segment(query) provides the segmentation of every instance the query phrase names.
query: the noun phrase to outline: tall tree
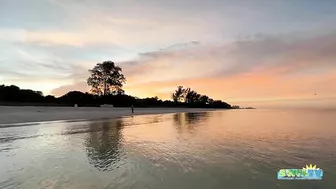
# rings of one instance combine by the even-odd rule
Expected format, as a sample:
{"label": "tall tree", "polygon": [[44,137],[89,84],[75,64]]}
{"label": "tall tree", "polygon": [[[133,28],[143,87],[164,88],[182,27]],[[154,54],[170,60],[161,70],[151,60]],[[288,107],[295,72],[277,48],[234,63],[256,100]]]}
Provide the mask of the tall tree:
{"label": "tall tree", "polygon": [[89,70],[90,74],[91,74],[89,78],[87,80],[87,84],[92,87],[91,88],[91,92],[98,95],[104,95],[120,93],[122,90],[123,85],[126,81],[125,77],[122,73],[122,69],[113,62],[111,61],[105,61],[102,63],[98,63],[93,69]]}
{"label": "tall tree", "polygon": [[195,91],[188,88],[189,89],[186,93],[185,100],[186,103],[194,103],[199,102],[199,100],[201,96],[200,94],[199,94]]}
{"label": "tall tree", "polygon": [[177,90],[175,90],[175,91],[172,95],[173,100],[175,103],[183,101],[185,92],[185,88],[184,90],[183,86],[178,86]]}

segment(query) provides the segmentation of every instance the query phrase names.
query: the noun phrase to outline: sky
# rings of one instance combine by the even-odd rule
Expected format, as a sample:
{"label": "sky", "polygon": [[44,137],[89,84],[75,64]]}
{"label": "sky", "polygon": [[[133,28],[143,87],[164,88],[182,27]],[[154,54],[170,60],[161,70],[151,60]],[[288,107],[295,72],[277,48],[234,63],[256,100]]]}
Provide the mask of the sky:
{"label": "sky", "polygon": [[162,99],[170,99],[173,91],[180,85],[191,88],[202,94],[236,105],[272,108],[305,108],[309,107],[336,108],[336,67],[336,1],[330,0],[273,0],[169,0],[14,0],[0,0],[0,84],[9,85],[13,84],[23,88],[41,91],[46,95],[60,96],[69,91],[77,90],[85,92],[89,90],[86,80],[89,75],[88,70],[98,63],[109,59],[122,68],[127,80],[123,90],[128,94],[140,97],[150,97],[157,96]]}

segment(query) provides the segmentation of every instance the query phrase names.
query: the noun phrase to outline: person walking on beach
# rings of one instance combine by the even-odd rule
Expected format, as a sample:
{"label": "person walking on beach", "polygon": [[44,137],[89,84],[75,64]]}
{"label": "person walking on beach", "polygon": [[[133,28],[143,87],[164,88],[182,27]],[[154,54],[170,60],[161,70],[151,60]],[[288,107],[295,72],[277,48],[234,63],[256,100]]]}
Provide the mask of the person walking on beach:
{"label": "person walking on beach", "polygon": [[134,113],[134,107],[132,103],[131,108],[132,113]]}

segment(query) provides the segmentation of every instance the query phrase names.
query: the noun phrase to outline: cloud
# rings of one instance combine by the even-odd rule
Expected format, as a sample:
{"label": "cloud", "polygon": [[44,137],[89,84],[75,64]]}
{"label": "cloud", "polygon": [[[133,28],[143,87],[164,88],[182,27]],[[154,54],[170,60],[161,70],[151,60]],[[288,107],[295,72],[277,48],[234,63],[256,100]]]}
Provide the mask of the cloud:
{"label": "cloud", "polygon": [[[336,32],[320,36],[310,36],[306,37],[296,36],[267,36],[247,41],[242,41],[231,44],[229,51],[225,54],[227,58],[232,60],[231,62],[237,70],[245,70],[258,69],[271,70],[275,72],[289,73],[305,71],[309,69],[324,68],[336,65],[332,62],[336,57],[335,53],[336,51]],[[232,68],[228,70],[232,73]]]}
{"label": "cloud", "polygon": [[51,93],[52,94],[58,97],[63,95],[67,93],[67,92],[74,91],[81,91],[85,92],[89,91],[89,87],[87,85],[85,81],[83,82],[77,82],[73,84],[66,85],[58,87],[52,90]]}
{"label": "cloud", "polygon": [[[322,35],[295,35],[261,36],[225,44],[204,44],[188,45],[184,48],[171,48],[140,54],[138,59],[126,62],[120,62],[128,79],[126,90],[143,97],[148,96],[157,96],[168,99],[176,86],[181,85],[193,88],[201,93],[232,102],[239,102],[271,100],[302,99],[318,98],[326,99],[335,97],[336,88],[329,85],[336,79],[336,40],[336,33],[330,33]],[[305,103],[311,103],[307,99]]]}
{"label": "cloud", "polygon": [[[28,88],[36,90],[41,90],[45,93],[49,93],[51,89],[53,89],[59,86],[74,82],[81,81],[87,76],[87,71],[89,66],[92,66],[83,60],[91,60],[88,58],[81,59],[81,52],[88,52],[88,49],[76,49],[75,47],[71,48],[67,46],[61,46],[50,44],[31,44],[19,42],[4,42],[0,41],[0,49],[2,46],[4,50],[0,52],[0,56],[2,58],[0,65],[0,76],[1,74],[0,82],[7,85],[14,84],[24,88]],[[70,48],[73,52],[77,51],[77,54],[67,54]],[[88,62],[94,66],[95,62]]]}
{"label": "cloud", "polygon": [[6,80],[10,81],[10,80],[19,76],[22,80],[47,79],[57,79],[61,80],[70,79],[76,79],[87,74],[88,69],[92,67],[97,62],[109,59],[117,55],[127,54],[123,48],[116,46],[112,44],[108,45],[87,45],[80,47],[70,45],[49,43],[50,42],[34,42],[4,41],[0,41],[0,48],[3,49],[0,53],[1,60],[0,69],[1,74],[6,75]]}
{"label": "cloud", "polygon": [[[144,83],[140,85],[128,86],[125,87],[126,92],[131,92],[136,95],[141,97],[152,96],[158,96],[164,99],[171,99],[171,95],[178,85],[182,85],[186,87],[190,87],[203,94],[207,94],[213,98],[217,99],[221,99],[227,102],[244,106],[269,107],[276,107],[280,105],[284,107],[295,106],[300,107],[316,105],[323,100],[323,103],[318,106],[329,107],[336,107],[335,99],[336,97],[333,91],[336,91],[336,87],[329,85],[331,83],[336,79],[336,71],[331,71],[323,74],[311,75],[305,75],[298,77],[285,77],[282,75],[271,73],[259,72],[243,73],[229,76],[215,77],[206,77],[195,79],[186,79],[169,81],[153,82]],[[330,104],[326,103],[330,100]]]}
{"label": "cloud", "polygon": [[[275,98],[303,97],[317,91],[324,97],[332,96],[332,88],[328,85],[333,79],[336,55],[335,7],[333,2],[294,2],[287,0],[269,3],[263,0],[250,2],[244,1],[196,0],[174,1],[145,1],[140,3],[134,0],[113,1],[105,0],[98,1],[90,0],[33,0],[29,1],[15,0],[0,1],[0,82],[8,84],[19,84],[25,87],[61,95],[69,90],[87,90],[85,82],[88,75],[87,70],[99,62],[106,60],[116,61],[123,69],[128,81],[125,86],[126,92],[140,96],[155,95],[168,99],[170,92],[178,85],[187,85],[201,92],[217,98],[244,101],[249,99],[260,100]],[[238,36],[250,36],[244,38]]]}
{"label": "cloud", "polygon": [[[127,46],[137,50],[147,48],[153,49],[168,45],[173,43],[208,38],[213,34],[220,34],[222,32],[216,29],[218,25],[209,22],[205,22],[198,13],[190,10],[179,10],[162,1],[158,3],[148,1],[140,4],[130,1],[98,1],[78,1],[34,0],[28,4],[24,1],[14,0],[12,1],[6,1],[0,10],[0,30],[13,31],[17,32],[17,36],[6,32],[12,38],[18,38],[25,41],[32,42],[43,42],[76,46],[113,44],[120,46]],[[225,19],[221,17],[221,23],[226,23]],[[206,16],[212,19],[217,17],[211,16]],[[18,33],[17,31],[21,31],[24,33]],[[175,22],[178,18],[179,22]]]}
{"label": "cloud", "polygon": [[336,52],[336,33],[332,33],[327,35],[303,37],[297,36],[294,39],[293,36],[261,36],[255,38],[242,40],[227,44],[201,44],[192,42],[191,45],[184,48],[171,48],[139,54],[139,58],[135,60],[120,63],[124,68],[125,74],[129,77],[133,84],[141,82],[175,80],[187,78],[218,77],[234,75],[255,72],[268,72],[272,74],[290,75],[301,74],[310,74],[314,71],[326,72],[331,68],[335,68]]}
{"label": "cloud", "polygon": [[[335,63],[336,57],[336,34],[330,31],[329,33],[310,35],[299,35],[295,33],[284,35],[264,35],[254,36],[229,43],[203,43],[196,41],[171,45],[160,50],[139,53],[137,57],[127,61],[116,61],[123,69],[123,73],[127,76],[126,92],[131,95],[146,96],[158,96],[162,98],[170,98],[170,93],[179,85],[191,87],[203,94],[208,94],[213,97],[234,102],[254,100],[277,99],[308,97],[312,94],[317,93],[322,97],[333,96],[331,87],[324,87],[334,79],[332,70],[336,67]],[[33,81],[40,77],[57,82],[59,87],[55,87],[50,93],[59,96],[71,90],[88,91],[85,81],[88,75],[87,69],[93,67],[95,63],[110,59],[108,56],[101,58],[103,56],[121,48],[115,45],[90,45],[78,46],[62,44],[57,44],[50,42],[28,42],[24,43],[12,43],[17,60],[12,63],[23,66],[27,69],[26,76],[21,75],[21,80]],[[48,76],[29,73],[29,68],[50,74]],[[23,70],[15,70],[19,73],[9,73],[10,69],[4,69],[2,64],[2,72],[7,70],[8,74],[20,76]]]}
{"label": "cloud", "polygon": [[[26,40],[29,42],[43,42],[68,45],[81,47],[87,45],[102,45],[113,44],[119,46],[132,46],[132,50],[137,50],[141,48],[158,48],[170,44],[174,41],[189,41],[198,38],[204,39],[210,34],[207,30],[208,27],[204,25],[202,26],[197,24],[193,25],[185,23],[177,23],[173,21],[163,23],[159,21],[132,19],[122,19],[106,18],[106,16],[93,16],[93,18],[88,18],[85,24],[78,26],[78,29],[74,30],[57,31],[26,31]],[[185,33],[189,33],[186,37]]]}
{"label": "cloud", "polygon": [[47,0],[32,0],[28,1],[22,0],[2,0],[0,3],[0,28],[23,28],[27,30],[52,30],[56,29],[58,30],[65,27],[72,27],[77,23],[72,21],[78,19],[76,12],[64,10],[64,7],[54,4]]}

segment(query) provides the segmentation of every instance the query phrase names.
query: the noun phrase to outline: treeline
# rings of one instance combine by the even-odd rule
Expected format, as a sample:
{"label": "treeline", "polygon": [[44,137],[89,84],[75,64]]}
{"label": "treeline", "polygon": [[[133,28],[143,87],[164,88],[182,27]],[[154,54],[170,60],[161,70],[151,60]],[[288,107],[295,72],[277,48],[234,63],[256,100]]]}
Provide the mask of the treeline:
{"label": "treeline", "polygon": [[190,107],[208,107],[206,106],[213,107],[232,108],[229,104],[220,100],[215,100],[211,98],[206,95],[199,94],[199,93],[195,91],[190,88],[184,88],[183,86],[179,86],[176,91],[172,94],[172,97],[174,104],[185,104],[189,106]]}
{"label": "treeline", "polygon": [[123,94],[116,94],[98,95],[76,91],[71,91],[64,95],[58,98],[50,95],[44,96],[42,92],[30,90],[22,89],[14,85],[8,86],[0,85],[0,105],[32,105],[39,106],[37,105],[46,106],[74,106],[74,104],[84,107],[98,107],[103,104],[111,104],[116,107],[128,107],[132,105],[136,107],[178,107],[201,108],[232,108],[229,104],[218,100],[214,100],[205,95],[201,95],[189,88],[184,89],[181,85],[172,95],[173,101],[169,100],[162,100],[157,97],[147,98],[139,98],[122,93]]}
{"label": "treeline", "polygon": [[40,91],[36,91],[25,89],[21,89],[18,87],[14,85],[9,86],[1,85],[0,86],[0,102],[40,102],[44,100],[46,98],[42,95],[44,94]]}

